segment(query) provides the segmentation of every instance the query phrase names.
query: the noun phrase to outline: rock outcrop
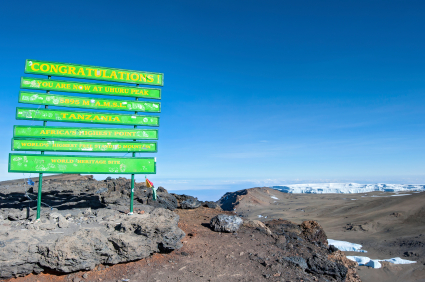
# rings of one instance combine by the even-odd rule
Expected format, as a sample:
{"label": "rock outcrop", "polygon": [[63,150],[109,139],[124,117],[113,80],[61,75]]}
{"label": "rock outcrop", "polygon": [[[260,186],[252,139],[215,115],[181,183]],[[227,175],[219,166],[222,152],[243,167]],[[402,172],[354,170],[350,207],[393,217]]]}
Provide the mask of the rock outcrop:
{"label": "rock outcrop", "polygon": [[[267,264],[272,268],[278,269],[282,266],[288,265],[298,268],[302,271],[325,278],[327,278],[331,281],[360,281],[355,269],[357,263],[348,260],[342,252],[338,251],[331,247],[328,247],[326,234],[321,226],[315,221],[305,221],[299,225],[290,221],[280,219],[278,220],[271,220],[264,223],[267,228],[271,231],[271,235],[275,240],[275,245],[287,253],[292,253],[292,256],[284,256]],[[244,225],[255,227],[262,232],[270,234],[265,230],[253,222]]]}
{"label": "rock outcrop", "polygon": [[55,210],[47,214],[43,213],[41,220],[34,222],[14,220],[15,221],[3,220],[0,235],[0,278],[7,278],[25,275],[34,272],[38,273],[44,270],[53,270],[58,272],[67,273],[82,270],[89,270],[100,264],[114,264],[142,259],[158,252],[168,252],[182,247],[180,240],[186,235],[177,226],[179,218],[175,213],[162,208],[156,208],[151,206],[137,205],[138,212],[133,215],[128,215],[112,209],[101,209],[94,211],[90,209],[66,211]]}

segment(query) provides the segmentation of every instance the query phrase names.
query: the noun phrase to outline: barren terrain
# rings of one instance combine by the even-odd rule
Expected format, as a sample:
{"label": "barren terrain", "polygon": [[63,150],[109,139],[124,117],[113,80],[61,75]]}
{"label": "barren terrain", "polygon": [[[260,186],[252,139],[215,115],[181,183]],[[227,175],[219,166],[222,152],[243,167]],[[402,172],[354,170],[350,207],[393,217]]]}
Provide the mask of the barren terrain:
{"label": "barren terrain", "polygon": [[[385,264],[382,269],[374,269],[364,266],[358,266],[358,273],[363,281],[425,281],[425,192],[403,193],[398,194],[392,193],[377,192],[362,194],[289,194],[268,188],[254,188],[241,191],[235,194],[229,193],[229,197],[234,197],[228,202],[222,199],[223,203],[245,218],[265,220],[280,218],[284,218],[298,223],[308,219],[318,221],[326,232],[328,238],[361,244],[368,253],[346,252],[347,255],[367,256],[374,259],[386,259],[396,257],[416,261],[416,264],[404,265]],[[229,202],[234,202],[230,207]]]}
{"label": "barren terrain", "polygon": [[[425,281],[425,254],[424,201],[425,193],[410,193],[406,196],[394,196],[390,193],[344,194],[287,194],[268,188],[254,188],[226,194],[219,202],[226,211],[222,211],[213,203],[201,203],[189,197],[169,194],[162,188],[158,190],[160,198],[158,202],[151,202],[149,191],[139,182],[136,186],[135,203],[136,210],[154,215],[164,208],[173,210],[179,217],[178,227],[186,234],[181,241],[183,247],[170,252],[161,250],[147,258],[119,264],[100,263],[88,270],[67,273],[50,271],[4,280],[9,281],[173,281],[337,281],[340,275],[348,272],[346,281],[361,281]],[[92,206],[92,216],[87,220],[75,215],[75,222],[86,228],[90,227],[91,222],[99,224],[101,219],[96,218],[104,208],[118,211],[122,214],[128,213],[128,179],[97,181],[85,176],[47,176],[43,182],[43,201],[51,207],[43,206],[42,217],[47,218],[51,212],[66,213],[67,209],[73,214]],[[25,190],[30,198],[34,198],[37,192],[24,185],[24,179],[0,183],[1,209],[7,227],[13,225],[20,229],[19,220],[11,221],[7,217],[7,209],[15,209],[11,216],[26,217],[30,221],[34,219],[35,201],[26,201]],[[400,257],[418,262],[410,265],[396,265],[384,263],[382,269],[372,269],[347,261],[342,252],[329,250],[323,241],[327,238],[362,244],[368,254],[346,252],[347,255],[364,255],[377,259]],[[223,213],[240,215],[246,223],[237,233],[224,233],[211,231],[209,224],[212,217]],[[107,230],[123,232],[122,223]],[[175,209],[175,204],[180,206],[185,199],[190,199],[183,209]],[[252,224],[253,220],[260,220],[268,226]],[[55,236],[59,238],[62,232],[53,232]],[[314,225],[311,220],[317,221],[322,227]],[[317,234],[312,237],[306,234]]]}

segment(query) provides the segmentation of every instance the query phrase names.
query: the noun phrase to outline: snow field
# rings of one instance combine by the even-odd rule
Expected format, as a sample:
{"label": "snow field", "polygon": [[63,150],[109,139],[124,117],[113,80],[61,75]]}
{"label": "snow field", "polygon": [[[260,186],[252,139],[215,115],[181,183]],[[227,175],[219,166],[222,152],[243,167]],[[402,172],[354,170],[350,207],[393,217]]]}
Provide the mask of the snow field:
{"label": "snow field", "polygon": [[[272,186],[271,188],[278,190],[285,193],[309,193],[314,194],[337,193],[345,193],[349,194],[360,193],[364,193],[377,191],[386,192],[418,192],[425,191],[425,184],[369,184],[347,183],[312,183],[310,184],[300,184],[282,185]],[[399,195],[391,195],[394,196],[405,196],[411,194],[401,194]]]}

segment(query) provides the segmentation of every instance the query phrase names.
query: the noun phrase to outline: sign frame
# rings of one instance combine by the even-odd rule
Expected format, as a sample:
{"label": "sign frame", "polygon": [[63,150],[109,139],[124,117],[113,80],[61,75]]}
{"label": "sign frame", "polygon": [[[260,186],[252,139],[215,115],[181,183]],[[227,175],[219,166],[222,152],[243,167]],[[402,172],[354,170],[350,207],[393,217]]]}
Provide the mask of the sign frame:
{"label": "sign frame", "polygon": [[[8,164],[8,172],[27,173],[51,173],[74,174],[156,174],[156,157],[127,157],[105,156],[98,156],[76,155],[55,155],[51,154],[45,155],[31,154],[9,153]],[[58,171],[37,171],[15,170],[11,170],[11,161],[12,155],[26,156],[45,157],[60,157],[64,158],[73,157],[94,158],[99,159],[97,158],[112,159],[150,159],[154,161],[154,172],[141,172],[139,173],[135,172],[131,173],[123,172],[107,172],[101,173],[94,171],[86,171],[78,172],[80,171],[65,172],[57,170]]]}
{"label": "sign frame", "polygon": [[[119,141],[104,141],[82,140],[56,139],[47,139],[49,140],[38,138],[40,139],[32,138],[11,138],[11,152],[28,151],[33,151],[56,152],[73,152],[96,153],[129,153],[133,152],[138,153],[158,153],[158,143],[154,141],[155,142],[149,142]],[[63,142],[85,143],[89,144],[90,143],[118,143],[135,144],[133,145],[141,144],[145,144],[147,143],[151,144],[155,144],[155,151],[148,151],[126,150],[117,151],[95,150],[60,150],[62,149],[56,150],[51,150],[50,148],[36,149],[32,149],[31,147],[27,147],[22,149],[18,149],[14,148],[14,141],[19,141],[22,140],[30,140],[36,142],[54,142],[58,141]]]}
{"label": "sign frame", "polygon": [[[109,128],[87,127],[79,127],[57,126],[38,126],[14,125],[13,130],[13,138],[22,138],[45,139],[75,139],[106,140],[159,140],[159,129],[138,129],[116,128]],[[15,133],[17,127],[36,128],[51,130],[57,130],[61,129],[66,130],[85,130],[83,131],[92,130],[103,130],[108,131],[108,130],[112,131],[116,130],[135,131],[156,131],[157,138],[140,138],[137,136],[130,136],[127,138],[120,138],[115,136],[110,138],[102,138],[96,137],[97,135],[89,135],[85,136],[75,135],[76,136],[70,135],[69,137],[55,136],[56,137],[46,136],[35,137],[33,136],[16,136]]]}
{"label": "sign frame", "polygon": [[[126,100],[115,99],[103,98],[83,97],[79,96],[70,96],[57,94],[36,92],[20,91],[19,94],[19,98],[18,102],[23,104],[44,105],[62,107],[70,108],[89,109],[101,110],[120,111],[133,111],[151,113],[161,113],[161,103],[157,102]],[[92,100],[88,103],[102,102],[105,103],[121,105],[124,104],[126,105],[131,103],[144,104],[142,103],[158,104],[158,111],[154,111],[144,110],[140,108],[135,108],[129,109],[127,108],[123,109],[122,107],[116,108],[108,107],[110,108],[99,108],[89,105],[83,106],[86,104],[81,100]],[[21,96],[26,94],[33,95],[40,95],[49,97],[53,100],[55,96],[59,99],[78,100],[80,104],[69,104],[49,102],[45,101],[48,99],[43,99],[43,101],[38,102],[34,102],[30,100],[23,100]]]}
{"label": "sign frame", "polygon": [[[134,84],[139,84],[159,86],[164,86],[164,74],[162,73],[141,71],[124,69],[103,67],[70,63],[56,62],[38,60],[26,59],[25,64],[25,73],[43,75],[50,76],[69,77],[74,78],[96,80],[125,83]],[[130,78],[130,75],[127,75],[127,80],[119,79],[105,79],[106,71],[113,71],[117,73],[129,73],[143,75],[141,74],[146,74],[145,80],[148,75],[157,76],[156,78],[151,78],[157,83],[147,83],[147,81],[141,81],[141,80],[133,82]],[[75,75],[76,67],[86,69],[91,75],[91,70],[96,73],[94,76],[86,76],[84,72],[84,76],[78,75],[79,71]],[[51,66],[47,71],[42,70],[42,66],[49,64],[56,64],[57,68],[55,72],[49,72]],[[63,72],[60,70],[61,66],[60,65],[64,66],[72,67],[73,71],[69,68],[69,72],[74,72],[74,75],[68,75],[67,71]],[[34,70],[35,67],[31,67],[37,63],[38,63],[39,70]],[[118,76],[115,74],[116,78]],[[160,80],[159,75],[161,78]]]}
{"label": "sign frame", "polygon": [[[48,79],[41,78],[35,77],[21,77],[20,82],[20,88],[22,89],[51,91],[77,93],[97,95],[118,96],[149,99],[161,100],[161,95],[162,93],[161,88],[152,88],[132,86],[127,85],[113,84],[108,84],[77,81],[64,80]],[[32,87],[26,86],[24,82],[26,80],[37,80],[48,83],[62,83],[79,84],[76,86],[82,86],[83,89],[74,86],[72,89],[64,88],[60,88],[40,85],[42,87]],[[124,92],[128,89],[130,93],[120,93],[101,91],[93,92],[88,90],[84,90],[84,86],[86,86],[90,89],[96,87],[112,87],[120,89]],[[151,97],[144,95],[137,95],[138,93],[131,95],[133,91],[158,91],[159,93],[158,97]]]}
{"label": "sign frame", "polygon": [[[31,108],[21,107],[17,107],[16,110],[15,119],[20,120],[33,120],[38,121],[61,122],[81,123],[86,124],[100,124],[123,125],[131,125],[144,126],[159,127],[160,116],[156,116],[143,115],[129,114],[112,113],[106,112],[95,112],[75,111],[69,110],[47,109]],[[80,115],[89,114],[107,115],[128,116],[135,116],[143,118],[157,118],[158,122],[158,125],[150,125],[134,123],[122,123],[100,122],[82,122],[78,120],[61,120],[47,119],[42,117],[38,118],[26,118],[18,117],[18,110],[46,111],[51,112],[71,112],[75,114],[82,114]]]}

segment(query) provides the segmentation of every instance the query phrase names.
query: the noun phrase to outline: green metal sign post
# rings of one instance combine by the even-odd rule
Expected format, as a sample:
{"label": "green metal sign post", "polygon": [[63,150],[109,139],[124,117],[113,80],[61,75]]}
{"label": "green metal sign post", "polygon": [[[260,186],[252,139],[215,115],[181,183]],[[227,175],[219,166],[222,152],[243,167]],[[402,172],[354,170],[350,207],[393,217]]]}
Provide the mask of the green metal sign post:
{"label": "green metal sign post", "polygon": [[[41,204],[42,186],[42,178],[43,174],[39,172],[38,194],[37,197],[37,211],[36,218],[37,220],[40,219],[41,208]],[[47,122],[48,121],[43,121],[43,127],[45,127]],[[45,105],[45,109],[48,109],[48,105]],[[44,155],[44,151],[41,151],[41,155]],[[46,92],[47,94],[51,92],[47,90]],[[51,79],[51,76],[48,76],[48,79]]]}
{"label": "green metal sign post", "polygon": [[[37,204],[37,221],[40,217],[43,173],[79,173],[102,174],[131,174],[130,214],[133,214],[134,187],[134,174],[156,174],[156,157],[136,157],[136,153],[157,153],[157,142],[145,140],[158,140],[158,129],[137,129],[137,126],[159,126],[159,116],[139,115],[138,112],[161,113],[161,103],[157,102],[139,101],[138,98],[161,100],[161,89],[141,87],[139,85],[163,86],[164,78],[163,73],[148,72],[84,65],[33,60],[25,60],[25,73],[48,76],[47,79],[32,77],[21,77],[21,89],[43,90],[47,93],[22,91],[19,94],[19,102],[36,105],[44,105],[44,108],[29,108],[17,107],[16,112],[16,119],[25,120],[43,121],[43,126],[33,126],[15,125],[13,130],[12,151],[40,151],[41,155],[10,153],[8,172],[39,173]],[[96,124],[133,125],[134,129],[120,128],[46,126],[48,121]],[[45,152],[49,152],[132,153],[132,157],[88,156],[76,155],[46,155]],[[103,95],[127,97],[134,97],[134,100],[99,98],[52,94],[50,91],[97,95]],[[53,76],[97,80],[132,84],[136,86],[50,79]],[[48,106],[99,110],[135,112],[130,114],[96,111],[81,111],[49,109]]]}

